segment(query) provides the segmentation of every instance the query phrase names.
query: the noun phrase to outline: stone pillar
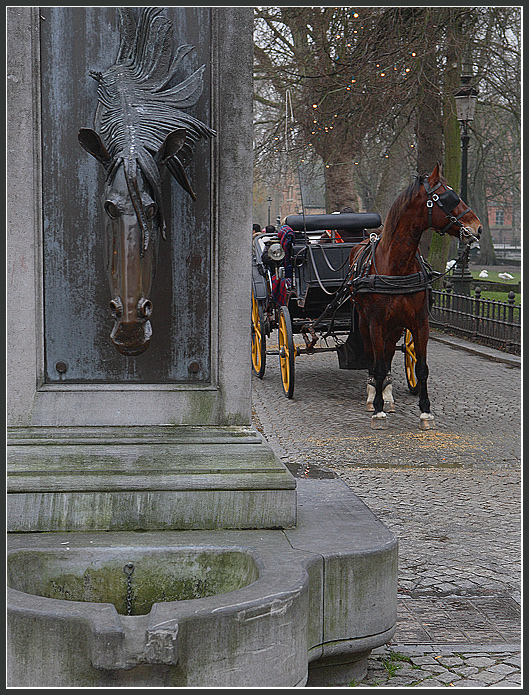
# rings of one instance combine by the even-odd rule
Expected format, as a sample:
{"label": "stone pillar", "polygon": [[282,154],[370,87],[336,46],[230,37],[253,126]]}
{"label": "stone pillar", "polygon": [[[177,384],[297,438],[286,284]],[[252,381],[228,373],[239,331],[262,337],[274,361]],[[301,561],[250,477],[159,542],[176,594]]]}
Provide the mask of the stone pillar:
{"label": "stone pillar", "polygon": [[[45,373],[46,349],[44,318],[46,314],[45,258],[42,233],[46,222],[42,202],[43,178],[42,165],[43,131],[40,52],[41,26],[46,20],[46,8],[10,7],[7,14],[8,100],[8,214],[7,255],[10,308],[7,325],[8,403],[8,522],[10,531],[101,530],[292,527],[295,523],[296,496],[294,479],[251,425],[250,320],[250,276],[252,208],[252,10],[245,7],[210,7],[211,65],[211,125],[218,133],[211,145],[211,251],[210,379],[199,383],[126,383],[108,380],[89,383],[51,380]],[[90,123],[70,123],[73,132]],[[73,175],[64,161],[64,177]],[[109,66],[116,55],[109,54]]]}

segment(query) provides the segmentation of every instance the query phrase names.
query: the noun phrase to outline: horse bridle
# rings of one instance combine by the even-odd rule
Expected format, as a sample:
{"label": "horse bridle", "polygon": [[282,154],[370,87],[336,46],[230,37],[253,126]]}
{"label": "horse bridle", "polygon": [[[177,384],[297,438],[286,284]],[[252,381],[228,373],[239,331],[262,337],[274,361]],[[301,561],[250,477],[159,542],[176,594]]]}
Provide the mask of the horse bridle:
{"label": "horse bridle", "polygon": [[[451,226],[455,224],[459,227],[459,232],[460,240],[464,242],[464,237],[471,237],[470,244],[479,239],[472,232],[460,222],[461,218],[472,210],[468,207],[456,217],[452,213],[456,206],[462,201],[458,195],[454,190],[439,181],[432,189],[427,179],[422,181],[429,199],[426,203],[428,210],[428,227],[431,227],[432,217],[432,210],[435,202],[439,206],[449,220],[445,227],[440,230],[436,230],[440,235],[444,235]],[[438,195],[435,191],[441,186],[445,186],[446,191]]]}

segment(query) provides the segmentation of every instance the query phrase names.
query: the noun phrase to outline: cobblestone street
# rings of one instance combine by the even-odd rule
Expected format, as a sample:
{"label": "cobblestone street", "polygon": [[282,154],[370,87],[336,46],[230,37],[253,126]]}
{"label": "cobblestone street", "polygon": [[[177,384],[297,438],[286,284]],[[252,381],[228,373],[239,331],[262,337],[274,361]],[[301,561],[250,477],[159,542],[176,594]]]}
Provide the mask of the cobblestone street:
{"label": "cobblestone street", "polygon": [[366,372],[340,370],[334,352],[296,358],[296,387],[291,401],[283,396],[277,357],[269,356],[264,380],[253,378],[253,422],[296,477],[338,476],[353,490],[399,539],[399,605],[397,631],[389,644],[372,652],[367,676],[359,686],[488,687],[520,687],[520,455],[520,371],[515,359],[491,349],[460,349],[471,344],[434,333],[428,351],[430,372],[429,389],[436,430],[420,431],[417,398],[407,392],[402,353],[396,353],[393,365],[393,390],[397,412],[389,414],[387,430],[372,430],[365,406]]}

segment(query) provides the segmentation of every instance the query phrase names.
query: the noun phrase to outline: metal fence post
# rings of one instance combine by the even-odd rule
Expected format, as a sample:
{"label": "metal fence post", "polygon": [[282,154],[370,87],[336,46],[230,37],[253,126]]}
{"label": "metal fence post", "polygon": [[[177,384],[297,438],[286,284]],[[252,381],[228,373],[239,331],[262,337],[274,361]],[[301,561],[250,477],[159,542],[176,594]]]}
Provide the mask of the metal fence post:
{"label": "metal fence post", "polygon": [[480,319],[481,294],[481,288],[478,286],[476,286],[474,292],[475,292],[474,311],[474,328],[473,337],[479,337]]}

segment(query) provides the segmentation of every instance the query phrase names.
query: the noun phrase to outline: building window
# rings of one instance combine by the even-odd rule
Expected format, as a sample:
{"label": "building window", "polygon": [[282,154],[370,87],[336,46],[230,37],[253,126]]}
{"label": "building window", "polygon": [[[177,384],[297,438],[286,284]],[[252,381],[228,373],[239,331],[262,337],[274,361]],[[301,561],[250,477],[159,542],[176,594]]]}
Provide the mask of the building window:
{"label": "building window", "polygon": [[497,210],[495,214],[495,224],[498,226],[504,226],[505,214],[503,210]]}

